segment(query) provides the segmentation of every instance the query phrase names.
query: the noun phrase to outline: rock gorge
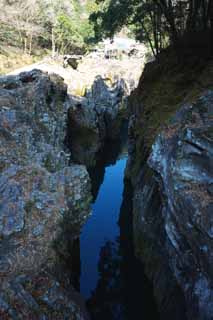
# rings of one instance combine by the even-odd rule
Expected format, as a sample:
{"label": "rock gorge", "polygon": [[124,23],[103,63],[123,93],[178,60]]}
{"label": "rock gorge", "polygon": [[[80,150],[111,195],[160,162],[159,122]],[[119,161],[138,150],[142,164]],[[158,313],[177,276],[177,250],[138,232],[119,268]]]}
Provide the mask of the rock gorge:
{"label": "rock gorge", "polygon": [[[91,181],[86,167],[94,167],[97,155],[103,148],[107,139],[117,140],[122,121],[126,119],[127,107],[125,101],[128,89],[124,80],[118,80],[112,85],[107,85],[108,79],[98,77],[85,97],[75,97],[67,93],[67,86],[62,78],[58,75],[34,69],[15,75],[0,77],[0,149],[1,153],[0,162],[1,175],[0,180],[0,272],[1,276],[0,315],[2,319],[75,319],[88,319],[88,313],[85,307],[83,299],[72,286],[78,281],[75,268],[81,262],[76,260],[76,254],[75,250],[79,251],[78,240],[81,228],[91,212]],[[87,146],[81,141],[86,141]]]}
{"label": "rock gorge", "polygon": [[[212,188],[213,178],[212,155],[212,120],[213,110],[212,65],[211,61],[206,63],[196,61],[183,65],[170,57],[164,57],[164,65],[154,62],[146,65],[138,87],[130,96],[129,151],[129,159],[125,177],[132,182],[134,192],[133,201],[133,229],[136,255],[143,261],[148,276],[152,282],[155,296],[157,300],[162,319],[212,319],[213,309],[213,276],[212,272],[213,256],[213,244],[212,237],[213,215]],[[173,77],[169,78],[172,73]]]}
{"label": "rock gorge", "polygon": [[108,77],[98,77],[82,98],[67,93],[67,86],[60,76],[36,70],[0,78],[0,284],[0,319],[89,319],[82,297],[73,289],[72,280],[75,275],[71,265],[75,263],[73,251],[81,229],[91,211],[91,180],[86,169],[95,167],[98,154],[104,149],[106,141],[113,141],[119,138],[122,120],[129,119],[128,140],[128,160],[125,178],[131,183],[133,191],[133,229],[135,253],[145,266],[145,270],[153,286],[154,294],[158,304],[160,319],[211,320],[213,312],[213,276],[212,272],[213,256],[212,186],[213,182],[212,154],[213,70],[212,61],[194,61],[185,65],[166,55],[162,62],[155,61],[147,64],[136,89],[130,93],[131,84],[125,79],[118,78],[114,81]]}

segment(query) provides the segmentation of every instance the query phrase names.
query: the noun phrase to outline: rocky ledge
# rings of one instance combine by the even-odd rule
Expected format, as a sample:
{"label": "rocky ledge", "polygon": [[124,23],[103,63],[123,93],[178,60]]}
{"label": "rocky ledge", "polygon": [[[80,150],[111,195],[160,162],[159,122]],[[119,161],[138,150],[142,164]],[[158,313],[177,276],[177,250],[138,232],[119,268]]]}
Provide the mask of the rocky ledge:
{"label": "rocky ledge", "polygon": [[[63,79],[55,75],[50,75],[36,70],[15,76],[1,77],[0,82],[0,226],[0,319],[86,319],[87,315],[83,303],[78,295],[70,285],[70,280],[72,276],[72,262],[67,273],[64,267],[67,253],[66,242],[62,236],[64,228],[69,228],[69,244],[70,248],[78,235],[79,227],[90,213],[90,181],[85,166],[69,164],[69,155],[64,148],[64,140],[66,129],[67,112],[65,106],[67,95]],[[58,271],[63,268],[63,272]],[[58,275],[63,273],[63,277]]]}
{"label": "rocky ledge", "polygon": [[[134,190],[134,230],[135,246],[137,254],[143,261],[148,275],[152,281],[156,298],[159,304],[160,313],[163,319],[169,318],[180,319],[208,320],[212,319],[213,309],[213,275],[212,271],[213,259],[213,203],[212,198],[213,176],[212,158],[213,152],[212,145],[213,139],[212,130],[213,124],[212,120],[213,110],[213,91],[209,91],[193,104],[181,107],[180,109],[158,136],[153,146],[149,159],[142,164],[137,179],[133,178]],[[128,174],[131,174],[131,166],[134,161],[134,145],[137,141],[134,136],[134,117],[132,117],[130,132],[131,139],[130,158]]]}

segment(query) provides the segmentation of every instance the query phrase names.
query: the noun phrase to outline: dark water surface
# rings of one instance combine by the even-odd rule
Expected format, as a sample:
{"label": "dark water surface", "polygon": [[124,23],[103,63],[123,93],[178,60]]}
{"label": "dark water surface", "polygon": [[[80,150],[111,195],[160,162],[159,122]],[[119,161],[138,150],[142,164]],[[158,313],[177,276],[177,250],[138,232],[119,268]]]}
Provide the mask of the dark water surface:
{"label": "dark water surface", "polygon": [[[124,174],[127,158],[127,154],[125,146],[117,146],[109,145],[103,154],[95,169],[90,171],[90,175],[93,183],[93,192],[94,202],[92,208],[93,213],[82,229],[80,240],[80,253],[81,265],[80,288],[81,294],[86,298],[92,319],[96,320],[113,320],[158,319],[155,303],[152,294],[152,289],[143,271],[143,267],[139,261],[135,258],[132,237],[132,199],[131,188],[128,183],[124,183]],[[117,147],[117,153],[112,150]]]}
{"label": "dark water surface", "polygon": [[119,228],[118,223],[119,213],[122,201],[122,195],[124,187],[123,181],[124,171],[126,164],[126,158],[117,161],[115,165],[110,166],[106,168],[104,180],[101,186],[96,200],[92,207],[92,215],[82,229],[80,240],[81,264],[81,278],[80,282],[81,292],[88,299],[91,295],[91,290],[95,290],[99,277],[98,268],[98,264],[100,253],[100,249],[104,246],[106,242],[115,240],[119,235]]}

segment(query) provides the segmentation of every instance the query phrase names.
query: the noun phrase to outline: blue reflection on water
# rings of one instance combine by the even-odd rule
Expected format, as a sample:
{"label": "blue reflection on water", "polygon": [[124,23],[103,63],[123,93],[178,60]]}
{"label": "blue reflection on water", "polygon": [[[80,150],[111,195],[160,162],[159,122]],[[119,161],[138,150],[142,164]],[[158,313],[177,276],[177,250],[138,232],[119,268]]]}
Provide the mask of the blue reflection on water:
{"label": "blue reflection on water", "polygon": [[126,157],[119,160],[113,165],[106,168],[103,184],[101,186],[95,202],[92,207],[93,213],[82,229],[81,233],[80,242],[81,264],[81,269],[80,290],[85,298],[89,298],[91,295],[91,291],[95,289],[97,284],[99,274],[98,273],[98,263],[100,250],[107,240],[114,240],[119,234],[119,227],[117,223],[119,218],[119,214],[122,201],[122,196],[124,185],[123,181],[127,158]]}

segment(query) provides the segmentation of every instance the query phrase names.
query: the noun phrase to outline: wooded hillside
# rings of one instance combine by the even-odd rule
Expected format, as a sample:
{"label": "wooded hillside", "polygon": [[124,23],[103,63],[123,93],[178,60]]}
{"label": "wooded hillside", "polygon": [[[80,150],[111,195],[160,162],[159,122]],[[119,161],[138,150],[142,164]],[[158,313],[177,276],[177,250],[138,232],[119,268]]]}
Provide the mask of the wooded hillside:
{"label": "wooded hillside", "polygon": [[88,20],[88,16],[91,11],[95,9],[94,0],[89,0],[85,2],[74,0],[0,0],[0,48],[5,45],[10,45],[22,48],[24,53],[31,54],[34,49],[38,47],[41,48],[51,49],[53,54],[57,51],[62,52],[69,51],[74,51],[77,49],[84,49],[85,45],[93,33],[92,27]]}
{"label": "wooded hillside", "polygon": [[[96,38],[100,39],[103,36],[111,36],[125,25],[129,26],[135,35],[139,40],[148,42],[155,57],[166,47],[170,45],[174,47],[177,52],[180,52],[190,48],[194,50],[209,51],[213,48],[213,0],[122,0],[96,0],[99,6],[99,10],[91,15],[91,20],[95,23]],[[100,4],[102,4],[101,11]]]}

